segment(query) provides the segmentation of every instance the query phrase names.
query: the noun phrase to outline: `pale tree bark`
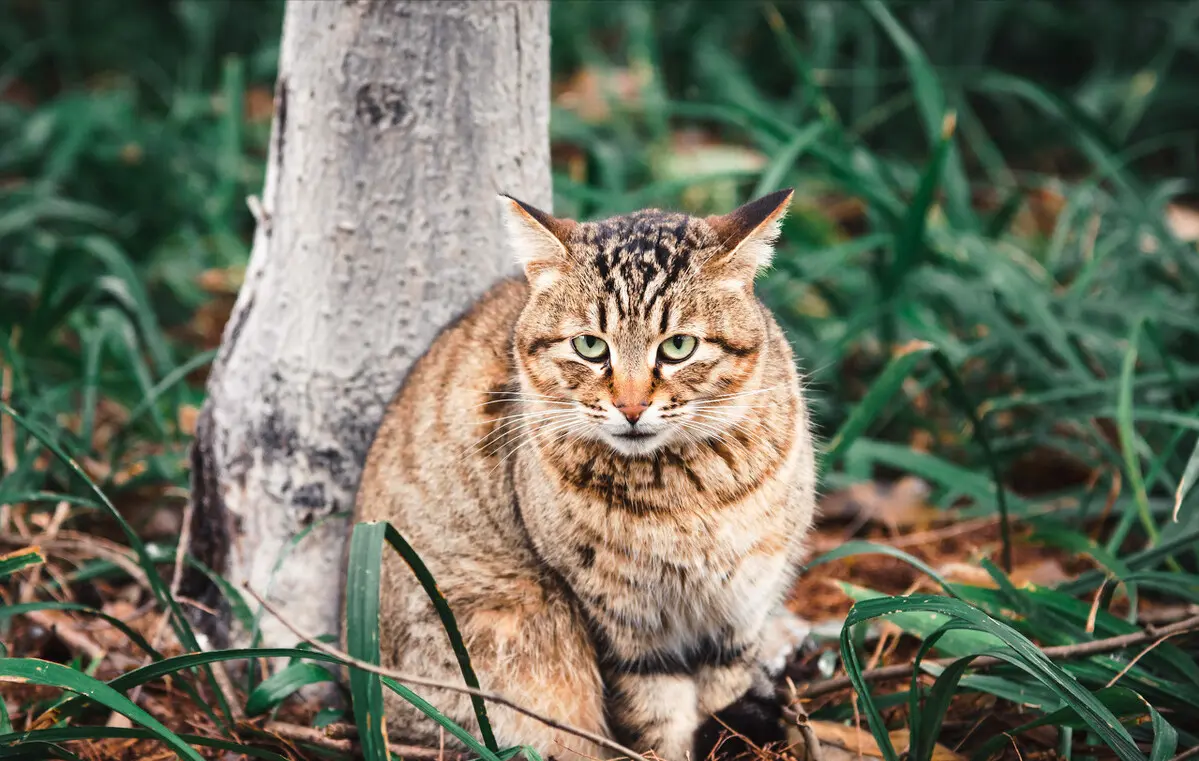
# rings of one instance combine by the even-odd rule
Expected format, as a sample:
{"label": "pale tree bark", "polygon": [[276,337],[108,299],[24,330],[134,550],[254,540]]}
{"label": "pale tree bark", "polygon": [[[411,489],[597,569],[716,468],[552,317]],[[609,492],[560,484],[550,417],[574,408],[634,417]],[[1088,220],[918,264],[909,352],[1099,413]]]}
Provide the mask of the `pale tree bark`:
{"label": "pale tree bark", "polygon": [[[546,209],[551,201],[548,132],[549,104],[548,3],[538,0],[289,0],[286,6],[269,162],[250,263],[209,382],[193,453],[192,551],[238,589],[245,581],[271,599],[301,630],[318,635],[337,633],[348,520],[329,516],[351,511],[360,471],[381,414],[409,368],[444,325],[498,278],[515,270],[506,249],[496,193],[508,191]],[[222,603],[217,617],[204,616],[203,627],[213,645],[244,645],[248,634]],[[295,639],[269,616],[263,616],[263,645],[291,644]],[[185,591],[211,605],[221,597],[205,578],[193,574]]]}

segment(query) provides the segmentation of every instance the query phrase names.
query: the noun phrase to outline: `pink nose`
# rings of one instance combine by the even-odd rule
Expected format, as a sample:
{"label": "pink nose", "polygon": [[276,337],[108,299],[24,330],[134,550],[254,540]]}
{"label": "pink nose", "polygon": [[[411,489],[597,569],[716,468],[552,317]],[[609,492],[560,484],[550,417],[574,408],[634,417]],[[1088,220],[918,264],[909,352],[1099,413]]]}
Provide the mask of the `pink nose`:
{"label": "pink nose", "polygon": [[630,404],[620,405],[616,408],[626,419],[631,424],[635,424],[648,406],[648,403]]}

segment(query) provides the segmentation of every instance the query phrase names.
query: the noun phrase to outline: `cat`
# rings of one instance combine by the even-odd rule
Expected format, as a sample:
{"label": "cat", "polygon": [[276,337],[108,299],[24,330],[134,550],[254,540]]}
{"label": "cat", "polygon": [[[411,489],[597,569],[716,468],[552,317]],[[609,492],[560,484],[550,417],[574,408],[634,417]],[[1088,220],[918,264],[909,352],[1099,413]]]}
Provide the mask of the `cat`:
{"label": "cat", "polygon": [[[724,216],[697,217],[653,209],[588,223],[559,219],[510,197],[500,196],[512,246],[525,275],[499,283],[442,333],[413,368],[386,414],[367,459],[357,499],[355,521],[389,520],[422,556],[455,615],[482,686],[530,709],[669,761],[705,758],[726,725],[758,743],[782,739],[778,707],[762,663],[763,641],[793,581],[815,509],[814,449],[799,376],[783,331],[754,294],[754,278],[767,264],[793,192],[787,189],[753,201]],[[461,683],[461,675],[439,618],[410,571],[395,553],[387,553],[381,580],[381,652],[384,666]],[[546,758],[611,757],[612,752],[494,704],[488,712],[501,747],[528,743]],[[413,740],[436,742],[437,728],[412,706],[388,694],[389,731]],[[424,696],[452,719],[477,732],[469,696],[432,688]]]}

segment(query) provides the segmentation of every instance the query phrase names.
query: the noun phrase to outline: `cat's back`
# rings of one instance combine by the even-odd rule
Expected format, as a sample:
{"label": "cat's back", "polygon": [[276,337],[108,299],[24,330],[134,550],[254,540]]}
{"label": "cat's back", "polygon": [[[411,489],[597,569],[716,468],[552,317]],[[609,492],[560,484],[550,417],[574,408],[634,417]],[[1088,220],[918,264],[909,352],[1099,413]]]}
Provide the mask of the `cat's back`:
{"label": "cat's back", "polygon": [[[355,521],[388,520],[420,543],[422,533],[437,531],[438,526],[461,525],[465,533],[482,518],[491,523],[490,511],[508,503],[510,490],[503,463],[517,427],[505,425],[515,396],[512,344],[513,328],[527,297],[527,283],[511,278],[495,285],[458,319],[446,327],[414,365],[385,414],[366,463],[358,493]],[[441,539],[453,542],[453,537],[442,535]]]}

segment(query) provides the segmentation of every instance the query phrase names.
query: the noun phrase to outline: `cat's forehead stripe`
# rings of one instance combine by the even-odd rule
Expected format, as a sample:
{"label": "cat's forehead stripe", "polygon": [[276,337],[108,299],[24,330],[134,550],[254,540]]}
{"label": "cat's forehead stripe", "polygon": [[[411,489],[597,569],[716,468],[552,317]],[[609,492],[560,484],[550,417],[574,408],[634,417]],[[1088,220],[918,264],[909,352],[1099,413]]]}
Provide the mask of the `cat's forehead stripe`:
{"label": "cat's forehead stripe", "polygon": [[[678,282],[691,267],[694,250],[710,245],[711,232],[701,220],[684,214],[649,210],[581,225],[573,245],[581,258],[592,263],[606,293],[613,295],[619,317],[627,317],[633,306],[639,304],[642,317],[649,319],[662,300],[660,321],[663,326],[669,323],[668,300],[663,298],[671,285]],[[600,304],[600,322],[607,323],[606,305]]]}

